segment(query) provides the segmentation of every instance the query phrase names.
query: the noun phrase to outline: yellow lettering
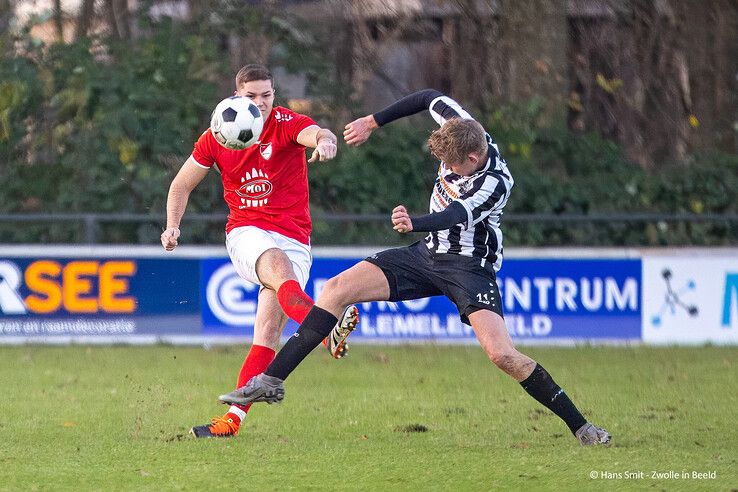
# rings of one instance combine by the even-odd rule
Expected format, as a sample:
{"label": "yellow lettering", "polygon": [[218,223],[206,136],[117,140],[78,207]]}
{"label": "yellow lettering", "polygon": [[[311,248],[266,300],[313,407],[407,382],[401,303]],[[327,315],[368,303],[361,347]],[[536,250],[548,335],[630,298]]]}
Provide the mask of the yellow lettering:
{"label": "yellow lettering", "polygon": [[25,301],[27,306],[32,312],[41,314],[50,313],[56,311],[60,308],[62,301],[62,292],[59,284],[52,279],[57,278],[62,270],[58,262],[43,260],[45,261],[37,261],[29,265],[25,272],[25,282],[27,287],[36,294],[32,294],[26,297]]}
{"label": "yellow lettering", "polygon": [[129,278],[135,274],[136,270],[136,264],[132,261],[111,261],[104,263],[100,268],[99,277],[99,294],[100,306],[105,312],[114,313],[130,313],[135,311],[136,305],[136,298],[132,296],[123,296],[120,294],[127,294],[129,289]]}
{"label": "yellow lettering", "polygon": [[85,276],[96,276],[98,269],[98,262],[94,261],[74,261],[67,264],[63,271],[63,298],[64,306],[69,312],[78,313],[94,313],[98,311],[98,306],[97,299],[93,297],[83,297],[83,295],[91,293],[92,289],[92,281]]}

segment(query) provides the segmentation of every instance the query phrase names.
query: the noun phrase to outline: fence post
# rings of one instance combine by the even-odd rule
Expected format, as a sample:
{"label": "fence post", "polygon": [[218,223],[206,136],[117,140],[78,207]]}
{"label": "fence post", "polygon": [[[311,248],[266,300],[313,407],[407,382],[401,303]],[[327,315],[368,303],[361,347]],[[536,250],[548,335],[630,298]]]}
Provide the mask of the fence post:
{"label": "fence post", "polygon": [[84,229],[85,242],[90,245],[96,244],[97,228],[97,219],[95,214],[85,214],[84,221],[85,226]]}

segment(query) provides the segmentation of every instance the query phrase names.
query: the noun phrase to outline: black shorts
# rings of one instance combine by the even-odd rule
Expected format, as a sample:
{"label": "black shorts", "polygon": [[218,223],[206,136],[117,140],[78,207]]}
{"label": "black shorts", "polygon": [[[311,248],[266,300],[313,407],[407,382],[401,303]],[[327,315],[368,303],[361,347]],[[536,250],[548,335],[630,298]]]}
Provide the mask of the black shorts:
{"label": "black shorts", "polygon": [[423,242],[417,242],[409,246],[383,251],[365,259],[369,262],[379,267],[384,273],[389,283],[390,293],[389,301],[401,301],[441,295],[445,295],[455,304],[464,323],[470,324],[468,316],[477,310],[489,310],[503,316],[500,297],[493,265],[488,262],[483,263],[482,259],[452,254],[438,254],[431,252]]}

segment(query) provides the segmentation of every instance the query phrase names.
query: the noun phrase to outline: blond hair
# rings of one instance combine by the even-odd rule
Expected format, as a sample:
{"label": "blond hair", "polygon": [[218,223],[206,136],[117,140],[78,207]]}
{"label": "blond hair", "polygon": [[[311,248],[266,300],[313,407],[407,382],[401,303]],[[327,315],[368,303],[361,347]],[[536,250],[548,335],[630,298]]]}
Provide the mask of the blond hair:
{"label": "blond hair", "polygon": [[456,164],[464,163],[470,153],[477,153],[483,157],[487,151],[486,133],[482,126],[476,121],[471,119],[451,118],[441,127],[433,132],[428,139],[428,145],[431,153],[437,158],[447,163]]}

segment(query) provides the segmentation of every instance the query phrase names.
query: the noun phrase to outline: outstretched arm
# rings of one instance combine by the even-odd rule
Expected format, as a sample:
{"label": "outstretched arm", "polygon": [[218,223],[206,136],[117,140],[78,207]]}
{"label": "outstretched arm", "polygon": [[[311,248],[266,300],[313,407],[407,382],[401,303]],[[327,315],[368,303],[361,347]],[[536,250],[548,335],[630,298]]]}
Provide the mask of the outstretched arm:
{"label": "outstretched arm", "polygon": [[404,206],[398,205],[393,211],[392,217],[393,229],[401,233],[406,233],[414,231],[419,232],[427,232],[445,230],[456,225],[466,222],[468,217],[465,207],[460,202],[456,201],[450,204],[444,211],[411,218]]}
{"label": "outstretched arm", "polygon": [[311,125],[301,131],[298,135],[296,140],[301,145],[315,149],[307,163],[311,163],[317,160],[324,161],[332,159],[336,156],[337,150],[337,137],[329,130],[315,125]]}
{"label": "outstretched arm", "polygon": [[344,137],[347,144],[356,146],[360,145],[366,141],[374,130],[391,122],[401,118],[415,114],[430,108],[431,101],[444,95],[440,92],[433,89],[426,89],[414,93],[402,98],[379,112],[358,119],[346,125],[344,133]]}
{"label": "outstretched arm", "polygon": [[208,169],[204,168],[196,163],[192,157],[189,157],[171,183],[167,200],[167,226],[161,237],[162,246],[168,251],[172,251],[178,244],[177,240],[180,235],[179,226],[187,204],[189,196],[192,191],[207,175]]}

